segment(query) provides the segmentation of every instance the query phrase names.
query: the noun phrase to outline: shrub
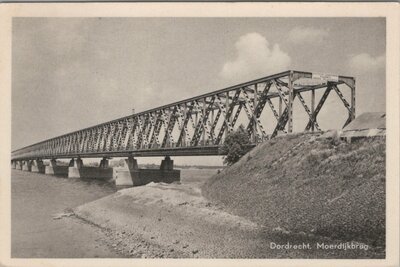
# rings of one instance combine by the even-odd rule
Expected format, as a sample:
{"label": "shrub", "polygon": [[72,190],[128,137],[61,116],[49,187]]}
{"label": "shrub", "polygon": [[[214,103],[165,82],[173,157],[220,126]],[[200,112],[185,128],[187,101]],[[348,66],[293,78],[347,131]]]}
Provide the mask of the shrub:
{"label": "shrub", "polygon": [[249,145],[250,143],[249,135],[241,124],[237,130],[228,134],[223,144],[220,148],[220,153],[226,155],[224,158],[224,164],[227,164],[229,166],[235,163],[244,155],[251,149]]}

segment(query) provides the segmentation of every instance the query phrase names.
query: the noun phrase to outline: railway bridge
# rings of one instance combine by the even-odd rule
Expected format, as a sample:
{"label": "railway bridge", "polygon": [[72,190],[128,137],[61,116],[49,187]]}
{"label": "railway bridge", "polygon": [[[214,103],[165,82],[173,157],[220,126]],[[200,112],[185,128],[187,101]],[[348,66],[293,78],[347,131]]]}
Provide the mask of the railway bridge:
{"label": "railway bridge", "polygon": [[[115,175],[108,165],[108,159],[115,157],[126,158],[125,171],[116,175],[119,180],[129,184],[138,177],[138,183],[142,183],[143,179],[174,180],[179,179],[179,171],[173,170],[173,162],[170,157],[181,156],[220,155],[219,148],[227,134],[235,130],[239,124],[244,125],[253,146],[264,140],[272,138],[282,133],[292,133],[295,123],[305,131],[321,131],[317,118],[320,111],[332,91],[338,95],[348,115],[343,121],[343,128],[355,118],[355,81],[353,77],[290,70],[272,75],[166,105],[62,135],[11,152],[12,168],[35,172],[44,172],[49,174],[66,173],[71,177],[95,176],[97,177]],[[139,170],[135,157],[145,157],[164,156],[159,170]],[[83,166],[82,158],[101,158],[100,166],[96,169]],[[301,121],[294,121],[294,105],[297,101],[308,119]],[[56,159],[71,159],[69,166],[57,166]],[[273,119],[264,120],[267,109]],[[344,90],[349,90],[350,100],[344,96]],[[42,160],[50,160],[46,167]],[[318,102],[316,102],[316,94],[320,95]]]}

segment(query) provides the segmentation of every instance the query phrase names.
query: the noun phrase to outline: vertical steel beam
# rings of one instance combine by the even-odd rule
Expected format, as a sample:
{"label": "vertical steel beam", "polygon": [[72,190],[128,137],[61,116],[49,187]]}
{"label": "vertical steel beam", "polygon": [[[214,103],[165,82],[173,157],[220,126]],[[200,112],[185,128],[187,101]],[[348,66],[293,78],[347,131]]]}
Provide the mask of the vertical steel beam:
{"label": "vertical steel beam", "polygon": [[183,123],[185,119],[185,118],[183,114],[182,108],[180,104],[178,104],[175,112],[176,116],[176,121],[178,128],[179,133],[178,142],[176,144],[177,148],[178,147],[180,146],[180,142],[179,137],[182,135],[180,134],[184,134],[185,129],[184,131]]}
{"label": "vertical steel beam", "polygon": [[[188,141],[188,134],[187,123],[189,118],[188,117],[188,107],[186,102],[184,105],[183,113],[183,117],[184,119],[182,123],[183,131],[185,132],[181,132],[180,136],[178,139],[178,141],[177,145],[179,145],[186,146]],[[183,141],[181,141],[182,139],[183,137]]]}
{"label": "vertical steel beam", "polygon": [[306,131],[310,130],[311,126],[315,123],[313,122],[316,121],[317,117],[318,114],[326,100],[332,88],[332,86],[329,82],[328,85],[317,106],[311,118],[307,124],[306,128],[305,129]]}
{"label": "vertical steel beam", "polygon": [[[225,110],[228,111],[229,111],[229,92],[226,92],[225,103]],[[226,112],[225,115],[226,116],[225,121],[226,121],[229,126],[230,124],[230,117],[228,113],[230,112]],[[225,138],[227,137],[230,130],[229,128],[231,127],[225,127]]]}
{"label": "vertical steel beam", "polygon": [[214,120],[215,116],[214,112],[214,108],[212,107],[211,113],[210,126],[210,131],[211,139],[213,139],[209,141],[213,142],[214,140],[214,129],[212,127],[214,124]]}
{"label": "vertical steel beam", "polygon": [[254,100],[253,98],[254,104],[254,108],[252,116],[253,126],[253,141],[255,144],[258,140],[257,139],[257,126],[258,128],[257,121],[256,110],[258,102],[258,87],[256,83],[254,86]]}
{"label": "vertical steel beam", "polygon": [[[184,130],[180,134],[177,144],[180,144],[185,147],[189,146],[190,142],[191,142],[191,138],[188,126],[189,122],[190,120],[191,122],[192,115],[193,105],[190,105],[190,106],[186,103],[185,102],[184,109],[184,115],[182,123],[183,124],[182,126]],[[181,141],[182,139],[183,141],[183,142]]]}
{"label": "vertical steel beam", "polygon": [[[315,108],[315,90],[313,90],[315,89],[311,90],[311,114],[314,114]],[[311,129],[313,133],[315,129],[315,124],[313,123]]]}
{"label": "vertical steel beam", "polygon": [[195,114],[195,122],[194,120],[195,125],[198,125],[198,114],[199,110],[197,105],[196,107]]}
{"label": "vertical steel beam", "polygon": [[289,94],[288,107],[288,133],[292,133],[293,131],[293,104],[294,100],[293,83],[293,71],[290,71],[288,83]]}
{"label": "vertical steel beam", "polygon": [[356,100],[355,83],[355,79],[353,79],[353,85],[349,88],[351,88],[351,111],[352,109],[351,119],[354,120],[356,116]]}
{"label": "vertical steel beam", "polygon": [[[356,100],[355,97],[355,79],[353,78],[346,78],[348,79],[344,79],[345,84],[350,88],[351,92],[351,100],[349,105],[348,102],[346,106],[346,101],[342,99],[343,102],[348,109],[349,111],[348,119],[347,120],[343,126],[343,128],[347,126],[351,121],[355,119],[356,112],[355,111]],[[339,98],[341,93],[339,94],[340,90],[339,92],[338,87],[336,91],[339,95]]]}
{"label": "vertical steel beam", "polygon": [[[206,125],[208,118],[208,110],[206,108],[206,98],[204,98],[203,101],[202,113],[203,115],[202,132],[202,144],[205,145],[206,143]],[[207,111],[207,115],[206,113]]]}

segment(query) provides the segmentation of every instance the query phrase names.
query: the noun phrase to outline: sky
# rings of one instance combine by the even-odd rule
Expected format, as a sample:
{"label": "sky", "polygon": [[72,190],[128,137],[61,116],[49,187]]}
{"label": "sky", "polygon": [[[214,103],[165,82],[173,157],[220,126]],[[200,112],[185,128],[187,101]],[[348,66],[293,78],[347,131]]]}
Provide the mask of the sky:
{"label": "sky", "polygon": [[[369,111],[385,111],[386,88],[385,83],[386,34],[384,18],[14,18],[12,28],[12,150],[56,136],[131,114],[133,108],[138,112],[240,83],[290,69],[352,76],[356,78],[356,115]],[[331,95],[318,118],[322,128],[337,128],[344,123],[346,110],[337,97]],[[203,164],[222,165],[221,157],[176,157],[175,162],[179,164]],[[158,159],[141,159],[139,163],[148,163]]]}

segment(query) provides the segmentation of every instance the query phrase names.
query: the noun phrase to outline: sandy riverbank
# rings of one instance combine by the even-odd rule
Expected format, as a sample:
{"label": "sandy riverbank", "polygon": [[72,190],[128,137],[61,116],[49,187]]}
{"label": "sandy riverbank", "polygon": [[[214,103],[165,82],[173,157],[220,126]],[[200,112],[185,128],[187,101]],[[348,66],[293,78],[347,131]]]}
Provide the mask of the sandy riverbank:
{"label": "sandy riverbank", "polygon": [[[77,207],[74,211],[79,218],[94,223],[100,228],[114,233],[114,239],[110,240],[113,246],[118,247],[121,253],[131,257],[154,258],[379,258],[383,255],[372,248],[368,250],[326,250],[317,248],[317,244],[339,244],[343,241],[311,235],[287,233],[278,229],[272,231],[247,219],[228,213],[218,206],[214,205],[202,196],[199,186],[180,184],[152,184],[144,186],[126,189],[98,200]],[[288,242],[295,245],[304,243],[309,244],[307,249],[275,249],[270,244],[287,244]]]}

